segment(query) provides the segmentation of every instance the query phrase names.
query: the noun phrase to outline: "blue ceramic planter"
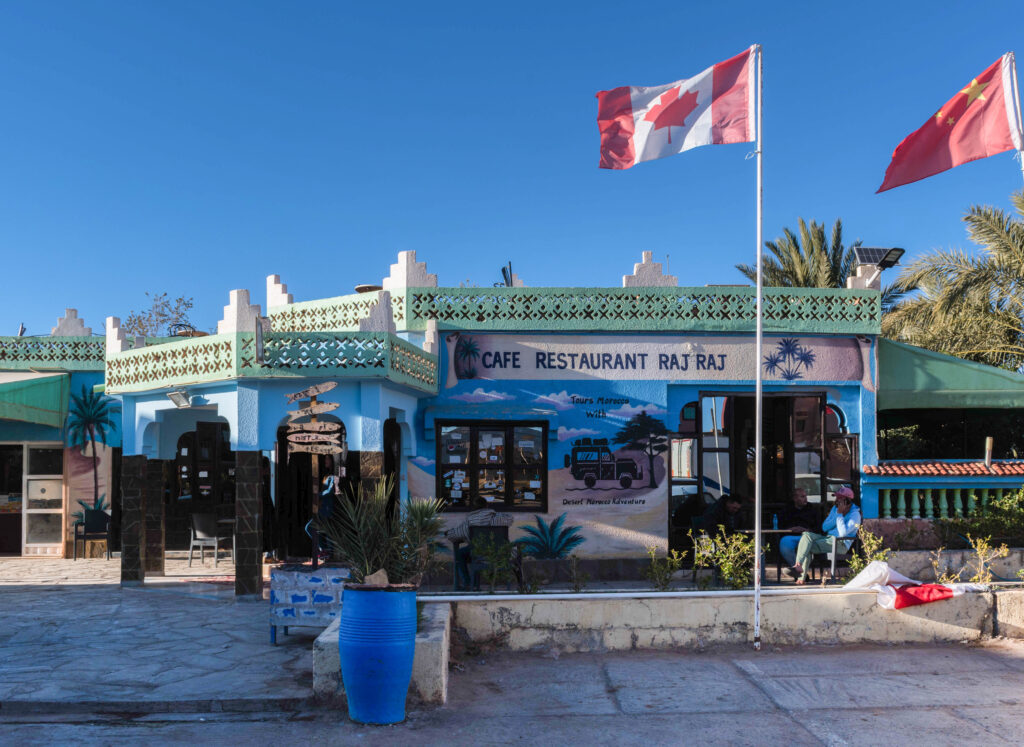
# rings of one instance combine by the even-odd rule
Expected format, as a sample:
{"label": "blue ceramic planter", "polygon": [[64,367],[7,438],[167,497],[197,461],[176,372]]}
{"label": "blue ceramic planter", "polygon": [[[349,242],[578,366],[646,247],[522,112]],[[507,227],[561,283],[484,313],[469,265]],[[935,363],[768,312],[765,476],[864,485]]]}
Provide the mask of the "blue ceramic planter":
{"label": "blue ceramic planter", "polygon": [[410,585],[373,586],[361,585],[346,585],[343,591],[341,619],[339,633],[339,649],[342,678],[348,703],[349,715],[353,721],[369,724],[388,724],[405,720],[405,702],[411,678],[414,657],[417,616],[415,587]]}

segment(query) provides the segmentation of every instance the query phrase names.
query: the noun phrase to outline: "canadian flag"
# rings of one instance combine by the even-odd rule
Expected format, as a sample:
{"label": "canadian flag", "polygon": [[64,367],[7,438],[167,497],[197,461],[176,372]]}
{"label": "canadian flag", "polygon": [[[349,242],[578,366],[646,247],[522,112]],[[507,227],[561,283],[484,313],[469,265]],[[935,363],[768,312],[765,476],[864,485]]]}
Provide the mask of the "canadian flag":
{"label": "canadian flag", "polygon": [[598,123],[601,136],[600,168],[626,169],[637,163],[661,158],[703,145],[748,142],[755,139],[755,62],[759,47],[754,45],[739,55],[710,67],[692,78],[654,87],[620,87],[598,93]]}
{"label": "canadian flag", "polygon": [[884,561],[871,561],[862,571],[845,585],[843,589],[856,590],[872,590],[876,592],[878,605],[889,610],[900,609],[944,600],[970,593],[983,592],[989,589],[987,585],[975,583],[924,584],[903,575],[892,569]]}

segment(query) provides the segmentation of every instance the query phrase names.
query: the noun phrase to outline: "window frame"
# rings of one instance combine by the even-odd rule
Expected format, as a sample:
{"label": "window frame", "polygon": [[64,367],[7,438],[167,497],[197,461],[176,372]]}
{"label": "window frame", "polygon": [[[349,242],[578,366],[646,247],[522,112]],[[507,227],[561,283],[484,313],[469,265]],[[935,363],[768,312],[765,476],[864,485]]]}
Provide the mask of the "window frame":
{"label": "window frame", "polygon": [[[515,513],[548,513],[549,451],[548,447],[549,425],[546,421],[474,420],[444,419],[435,421],[435,484],[436,496],[446,499],[445,512],[470,512],[479,508],[475,504],[479,497],[479,479],[482,471],[488,469],[502,469],[505,473],[503,501],[491,503],[486,506],[502,512]],[[506,443],[511,444],[514,439],[515,428],[540,428],[542,457],[538,465],[515,465],[512,449],[506,450],[504,461],[497,465],[491,462],[480,462],[478,436],[481,431],[503,430]],[[469,428],[468,461],[462,465],[452,465],[444,463],[442,450],[443,446],[442,428]],[[539,505],[519,506],[513,504],[514,470],[527,470],[535,467],[540,474],[541,487],[537,493]],[[462,490],[467,496],[464,505],[453,506],[448,502],[448,492],[443,483],[443,473],[452,466],[464,466],[469,487]]]}

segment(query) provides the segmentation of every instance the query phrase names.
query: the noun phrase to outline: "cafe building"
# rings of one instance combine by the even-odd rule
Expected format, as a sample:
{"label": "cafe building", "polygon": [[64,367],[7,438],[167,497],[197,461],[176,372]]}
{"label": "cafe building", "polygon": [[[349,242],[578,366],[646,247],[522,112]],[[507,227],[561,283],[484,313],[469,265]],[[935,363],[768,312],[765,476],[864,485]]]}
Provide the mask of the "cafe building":
{"label": "cafe building", "polygon": [[[162,549],[186,545],[190,514],[209,511],[235,521],[239,593],[257,593],[260,553],[275,551],[279,557],[308,557],[313,475],[334,475],[341,490],[359,480],[391,477],[394,500],[439,496],[447,501],[446,524],[455,525],[481,506],[511,515],[510,539],[534,534],[553,557],[572,551],[585,560],[634,560],[681,544],[692,512],[726,494],[744,495],[752,521],[755,365],[764,374],[764,513],[768,522],[799,485],[824,510],[839,484],[860,488],[860,466],[876,461],[877,357],[881,302],[877,290],[765,289],[763,355],[754,352],[755,296],[753,288],[732,286],[682,287],[646,254],[617,288],[528,288],[513,276],[508,287],[442,288],[412,252],[403,252],[379,285],[359,287],[360,293],[297,303],[277,275],[268,277],[266,307],[250,302],[248,291],[232,291],[215,335],[145,345],[129,340],[114,317],[106,321],[106,393],[122,403],[122,536],[129,580],[162,571]],[[338,449],[330,454],[288,453],[294,411],[311,404],[289,396],[323,382],[335,384],[316,399],[319,421],[335,423]],[[865,515],[878,511],[869,496],[863,497]]]}

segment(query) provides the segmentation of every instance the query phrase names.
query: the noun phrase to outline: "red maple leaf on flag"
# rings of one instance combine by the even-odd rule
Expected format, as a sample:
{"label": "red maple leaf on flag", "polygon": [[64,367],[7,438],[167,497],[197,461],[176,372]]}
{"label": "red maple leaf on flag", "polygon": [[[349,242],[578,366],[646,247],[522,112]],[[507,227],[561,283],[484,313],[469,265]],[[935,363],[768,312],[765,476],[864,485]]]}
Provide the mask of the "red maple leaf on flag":
{"label": "red maple leaf on flag", "polygon": [[658,102],[645,115],[643,119],[654,123],[654,130],[668,127],[668,142],[671,143],[671,126],[685,126],[685,118],[696,109],[698,96],[694,91],[688,91],[680,96],[681,85],[667,91],[659,97]]}

